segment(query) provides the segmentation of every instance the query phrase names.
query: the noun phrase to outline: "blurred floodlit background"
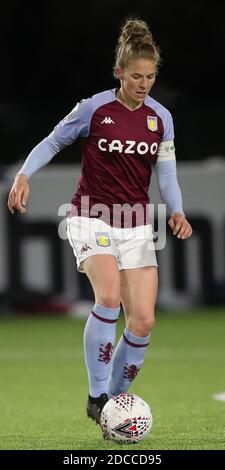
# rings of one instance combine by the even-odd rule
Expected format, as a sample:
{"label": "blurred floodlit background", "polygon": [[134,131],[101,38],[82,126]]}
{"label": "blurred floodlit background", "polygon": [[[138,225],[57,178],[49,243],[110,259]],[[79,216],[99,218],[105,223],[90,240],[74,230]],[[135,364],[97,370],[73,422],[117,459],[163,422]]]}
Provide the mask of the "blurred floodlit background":
{"label": "blurred floodlit background", "polygon": [[[178,2],[148,1],[137,2],[97,1],[77,7],[74,2],[41,2],[24,6],[19,2],[4,3],[1,12],[2,53],[0,130],[1,134],[0,198],[1,221],[0,226],[0,313],[23,311],[31,312],[52,311],[86,316],[93,301],[93,295],[85,275],[78,273],[69,243],[58,238],[58,225],[64,218],[58,215],[59,206],[69,204],[75,190],[80,172],[81,155],[79,141],[65,149],[46,167],[33,176],[30,181],[31,192],[26,216],[12,216],[6,209],[7,195],[16,172],[32,148],[50,132],[58,121],[71,110],[80,99],[117,85],[112,75],[115,46],[121,24],[128,15],[136,15],[148,22],[162,51],[162,65],[152,95],[171,111],[174,119],[178,175],[184,201],[184,209],[194,228],[194,236],[186,244],[174,239],[168,232],[166,249],[158,253],[160,284],[158,299],[159,308],[167,310],[203,305],[225,305],[225,171],[224,110],[225,99],[223,77],[220,72],[223,55],[225,7],[222,1],[215,8],[201,0],[183,5]],[[160,202],[154,178],[151,187],[151,202]]]}
{"label": "blurred floodlit background", "polygon": [[[151,95],[171,111],[174,119],[178,177],[183,196],[185,213],[194,227],[194,237],[184,242],[173,237],[168,229],[166,249],[158,252],[160,285],[157,303],[156,322],[143,367],[130,391],[141,396],[150,404],[154,418],[153,431],[146,442],[136,445],[135,449],[225,449],[225,385],[224,381],[225,335],[225,159],[224,118],[225,101],[223,65],[224,56],[225,2],[142,0],[115,0],[86,2],[41,0],[27,3],[12,0],[1,4],[0,27],[1,43],[0,131],[1,141],[0,172],[0,349],[1,388],[0,449],[115,449],[111,443],[102,439],[100,429],[86,420],[85,409],[88,390],[82,343],[84,324],[94,302],[93,294],[86,276],[77,272],[75,259],[68,241],[58,236],[58,228],[65,225],[65,207],[69,204],[76,189],[81,167],[81,150],[79,141],[65,149],[46,167],[37,172],[30,180],[30,195],[27,215],[11,215],[7,208],[7,197],[16,173],[29,153],[75,105],[77,101],[117,85],[112,74],[115,47],[121,24],[128,15],[135,15],[147,21],[162,52],[162,65]],[[151,202],[161,203],[154,177],[150,189]],[[124,319],[121,314],[117,328],[117,340],[123,331]]]}

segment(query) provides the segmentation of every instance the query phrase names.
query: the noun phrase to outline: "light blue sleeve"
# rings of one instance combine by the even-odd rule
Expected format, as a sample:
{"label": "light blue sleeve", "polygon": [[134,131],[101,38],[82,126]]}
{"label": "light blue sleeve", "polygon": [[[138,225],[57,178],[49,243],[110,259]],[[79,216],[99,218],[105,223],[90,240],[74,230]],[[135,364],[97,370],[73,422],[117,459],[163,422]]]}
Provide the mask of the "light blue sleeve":
{"label": "light blue sleeve", "polygon": [[168,160],[170,161],[157,162],[155,166],[156,175],[160,194],[162,200],[167,206],[170,214],[176,212],[180,213],[184,215],[182,201],[182,197],[180,188],[178,182],[177,178],[176,165],[176,160]]}
{"label": "light blue sleeve", "polygon": [[56,126],[51,134],[40,142],[29,154],[22,167],[17,174],[24,174],[28,178],[43,166],[47,165],[58,152],[64,147],[73,143],[79,136],[86,137],[89,133],[90,123],[93,112],[90,103],[90,99],[83,100],[77,104],[67,116]]}
{"label": "light blue sleeve", "polygon": [[70,145],[79,137],[87,137],[89,134],[91,119],[94,111],[91,99],[90,98],[80,101],[65,118],[58,123],[55,127],[53,132],[57,142],[65,146]]}
{"label": "light blue sleeve", "polygon": [[164,132],[162,140],[162,142],[169,141],[174,139],[174,128],[173,119],[171,113],[167,110],[166,114],[165,112],[163,118]]}
{"label": "light blue sleeve", "polygon": [[166,108],[157,101],[151,97],[149,96],[145,99],[145,104],[155,111],[155,113],[159,116],[162,121],[164,130],[162,138],[162,142],[167,141],[173,140],[174,138],[174,130],[173,119],[171,114],[167,108]]}
{"label": "light blue sleeve", "polygon": [[31,175],[51,161],[54,156],[65,146],[58,143],[55,137],[53,131],[49,136],[44,139],[35,147],[33,149],[28,156],[24,163],[22,167],[17,174],[23,174],[29,179]]}

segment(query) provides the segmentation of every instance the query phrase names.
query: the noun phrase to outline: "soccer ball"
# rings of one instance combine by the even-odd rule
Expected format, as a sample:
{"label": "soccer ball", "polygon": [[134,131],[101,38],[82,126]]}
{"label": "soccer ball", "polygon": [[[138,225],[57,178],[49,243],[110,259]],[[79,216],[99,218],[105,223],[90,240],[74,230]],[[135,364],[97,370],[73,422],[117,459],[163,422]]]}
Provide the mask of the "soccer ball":
{"label": "soccer ball", "polygon": [[136,395],[127,393],[122,393],[110,399],[102,409],[100,423],[104,438],[119,442],[128,443],[134,443],[139,442],[150,433],[152,426],[153,420],[150,408],[148,404],[143,399]]}

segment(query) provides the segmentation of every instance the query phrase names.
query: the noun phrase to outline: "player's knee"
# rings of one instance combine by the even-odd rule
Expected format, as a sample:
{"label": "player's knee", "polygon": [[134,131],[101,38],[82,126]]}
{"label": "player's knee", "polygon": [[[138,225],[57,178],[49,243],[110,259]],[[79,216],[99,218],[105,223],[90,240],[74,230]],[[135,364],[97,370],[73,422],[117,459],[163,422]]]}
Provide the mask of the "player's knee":
{"label": "player's knee", "polygon": [[153,328],[155,324],[155,322],[156,322],[154,317],[153,317],[149,319],[148,319],[145,326],[149,333],[148,334],[150,333]]}
{"label": "player's knee", "polygon": [[115,308],[119,306],[120,305],[120,301],[118,297],[114,295],[103,295],[98,302],[99,303],[104,306],[108,308]]}
{"label": "player's knee", "polygon": [[155,324],[155,318],[153,317],[149,317],[151,318],[147,318],[140,320],[138,324],[136,324],[136,329],[135,327],[136,333],[136,335],[142,337],[148,336],[152,330]]}
{"label": "player's knee", "polygon": [[99,294],[98,299],[98,303],[108,308],[114,308],[119,306],[120,304],[120,292],[119,287],[113,286],[114,285],[110,285],[106,287],[105,287],[103,291]]}

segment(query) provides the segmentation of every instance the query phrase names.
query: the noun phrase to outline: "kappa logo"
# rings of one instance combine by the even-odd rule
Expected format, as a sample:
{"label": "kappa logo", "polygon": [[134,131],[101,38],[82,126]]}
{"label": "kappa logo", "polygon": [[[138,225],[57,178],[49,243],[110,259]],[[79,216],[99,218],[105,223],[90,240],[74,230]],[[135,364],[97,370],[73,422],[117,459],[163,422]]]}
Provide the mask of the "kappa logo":
{"label": "kappa logo", "polygon": [[112,119],[111,117],[105,117],[101,123],[102,124],[115,124],[115,123]]}
{"label": "kappa logo", "polygon": [[92,248],[86,244],[84,245],[83,245],[80,251],[80,253],[81,255],[86,252],[90,249]]}

